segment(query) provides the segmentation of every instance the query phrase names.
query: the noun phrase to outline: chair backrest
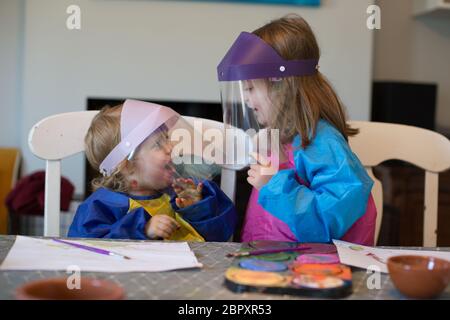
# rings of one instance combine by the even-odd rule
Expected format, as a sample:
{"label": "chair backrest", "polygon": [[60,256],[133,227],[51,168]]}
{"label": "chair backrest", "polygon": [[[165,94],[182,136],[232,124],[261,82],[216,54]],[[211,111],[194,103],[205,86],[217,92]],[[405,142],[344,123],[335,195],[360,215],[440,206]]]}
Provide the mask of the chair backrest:
{"label": "chair backrest", "polygon": [[[91,123],[98,111],[79,111],[81,112],[62,113],[45,118],[34,125],[30,131],[28,140],[30,148],[34,155],[46,161],[45,205],[44,216],[44,236],[59,236],[60,216],[60,196],[61,160],[68,157],[84,151],[84,138]],[[236,171],[226,168],[222,168],[221,184],[221,188],[234,203],[235,196],[236,176]],[[206,119],[191,117],[183,117],[189,122],[193,123],[194,119],[202,121],[202,125],[203,131],[210,128],[217,129],[223,131],[224,127],[221,122]]]}
{"label": "chair backrest", "polygon": [[6,234],[8,230],[8,211],[5,204],[5,200],[8,194],[14,186],[18,178],[20,158],[21,158],[19,149],[14,148],[0,148],[0,234]]}
{"label": "chair backrest", "polygon": [[450,140],[444,136],[433,131],[411,126],[397,124],[357,121],[349,121],[351,126],[360,130],[359,134],[349,139],[350,146],[365,167],[369,174],[375,182],[372,192],[377,207],[376,241],[380,231],[383,209],[383,198],[381,182],[373,176],[372,168],[386,160],[401,160],[417,166],[425,170],[425,190],[424,213],[423,245],[433,247],[437,246],[438,190],[438,174],[450,168]]}

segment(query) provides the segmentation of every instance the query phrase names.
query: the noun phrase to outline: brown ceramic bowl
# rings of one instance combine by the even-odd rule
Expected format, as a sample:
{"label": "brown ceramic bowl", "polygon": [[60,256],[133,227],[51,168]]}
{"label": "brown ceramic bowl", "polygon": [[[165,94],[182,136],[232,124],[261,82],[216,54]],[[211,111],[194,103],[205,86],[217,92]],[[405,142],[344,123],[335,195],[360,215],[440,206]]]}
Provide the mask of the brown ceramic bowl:
{"label": "brown ceramic bowl", "polygon": [[439,296],[446,288],[450,280],[450,262],[442,259],[425,256],[403,255],[389,258],[387,264],[388,270],[393,283],[400,292],[406,296],[419,299],[429,299]]}
{"label": "brown ceramic bowl", "polygon": [[104,280],[100,280],[89,278],[81,278],[80,289],[68,289],[66,282],[67,278],[55,278],[39,280],[27,283],[20,287],[16,291],[16,298],[19,300],[116,300],[124,298],[124,289],[112,282]]}

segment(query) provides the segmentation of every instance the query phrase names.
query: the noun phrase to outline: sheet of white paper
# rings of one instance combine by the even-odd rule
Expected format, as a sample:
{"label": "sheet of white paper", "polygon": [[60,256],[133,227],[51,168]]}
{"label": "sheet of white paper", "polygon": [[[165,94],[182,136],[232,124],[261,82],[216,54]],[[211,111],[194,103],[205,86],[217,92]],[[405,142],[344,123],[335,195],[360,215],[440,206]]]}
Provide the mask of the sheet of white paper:
{"label": "sheet of white paper", "polygon": [[76,241],[70,241],[118,253],[130,257],[129,260],[118,257],[100,254],[68,245],[56,242],[50,239],[40,239],[22,236],[17,236],[14,244],[0,267],[0,270],[66,270],[71,266],[78,266],[81,271],[104,272],[153,272],[180,269],[202,267],[186,242],[175,243],[167,242],[130,242],[90,240]]}
{"label": "sheet of white paper", "polygon": [[431,256],[448,260],[450,261],[450,252],[438,251],[413,250],[397,249],[386,249],[364,246],[339,240],[333,240],[333,243],[336,245],[340,261],[344,264],[371,270],[378,270],[384,273],[388,273],[387,266],[387,261],[389,257],[399,255],[410,255]]}

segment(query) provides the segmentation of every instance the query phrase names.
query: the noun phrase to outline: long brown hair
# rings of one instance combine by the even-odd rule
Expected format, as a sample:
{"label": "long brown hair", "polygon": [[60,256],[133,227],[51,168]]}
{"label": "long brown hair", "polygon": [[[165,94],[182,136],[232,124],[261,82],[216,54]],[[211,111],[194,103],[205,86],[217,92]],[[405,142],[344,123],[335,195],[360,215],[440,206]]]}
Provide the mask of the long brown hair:
{"label": "long brown hair", "polygon": [[[358,134],[359,130],[350,127],[346,121],[345,108],[332,87],[323,74],[318,70],[315,75],[283,78],[279,81],[264,80],[265,84],[268,89],[269,96],[275,109],[275,115],[268,125],[273,128],[280,129],[281,143],[291,142],[298,133],[301,137],[303,149],[308,146],[315,135],[318,121],[322,118],[332,124],[344,137],[348,142],[348,137]],[[315,59],[320,59],[320,50],[313,32],[307,22],[298,15],[291,14],[266,24],[253,32],[276,50],[281,57],[286,60]]]}

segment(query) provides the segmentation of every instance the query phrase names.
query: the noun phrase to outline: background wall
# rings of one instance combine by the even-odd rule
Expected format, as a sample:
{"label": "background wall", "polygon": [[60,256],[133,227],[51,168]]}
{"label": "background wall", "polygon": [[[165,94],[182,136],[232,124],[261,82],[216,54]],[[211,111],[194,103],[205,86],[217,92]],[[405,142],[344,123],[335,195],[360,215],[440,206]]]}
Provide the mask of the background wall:
{"label": "background wall", "polygon": [[21,77],[22,47],[24,39],[24,6],[25,2],[21,0],[1,0],[0,3],[0,108],[1,112],[0,123],[0,146],[11,147],[18,147],[20,144],[21,120],[20,122]]}
{"label": "background wall", "polygon": [[[21,57],[20,52],[3,53],[3,43],[10,43],[14,48],[23,38],[23,58],[16,71],[22,75],[20,100],[13,93],[18,87],[0,89],[10,95],[11,103],[1,102],[2,111],[7,109],[7,118],[0,119],[1,134],[10,130],[2,127],[16,127],[17,138],[7,141],[20,147],[24,154],[24,174],[44,167],[44,162],[30,154],[27,143],[28,131],[35,122],[51,114],[85,109],[86,97],[125,97],[178,100],[219,101],[219,87],[216,80],[215,67],[241,30],[251,31],[271,20],[291,12],[298,13],[307,19],[315,32],[322,50],[321,70],[331,80],[347,107],[352,119],[367,120],[369,116],[370,91],[372,75],[373,32],[366,28],[366,8],[373,1],[365,0],[323,0],[320,8],[309,7],[215,3],[182,1],[24,0],[24,11],[22,20],[16,6],[7,1],[0,1],[0,12],[13,12],[11,21],[1,21],[0,29],[10,30],[19,21],[23,21],[24,35],[19,32],[2,35],[2,52],[0,57],[17,65],[15,60]],[[75,183],[77,193],[84,193],[83,156],[79,155],[62,162],[62,173]],[[81,7],[82,30],[73,31],[66,29],[66,7],[74,3]],[[4,74],[9,78],[15,78],[14,70]]]}
{"label": "background wall", "polygon": [[438,84],[438,89],[436,123],[440,131],[450,132],[450,64],[449,58],[450,54],[450,21],[448,14],[446,19],[426,16],[418,17],[413,17],[413,0],[379,0],[375,3],[380,6],[382,14],[382,29],[375,32],[374,71],[374,80],[389,80],[423,82],[432,82]]}

